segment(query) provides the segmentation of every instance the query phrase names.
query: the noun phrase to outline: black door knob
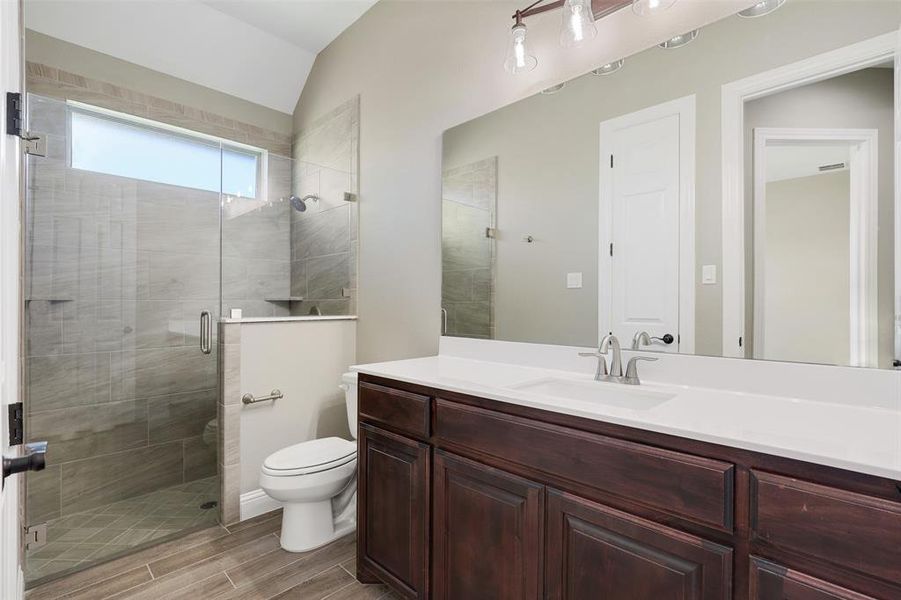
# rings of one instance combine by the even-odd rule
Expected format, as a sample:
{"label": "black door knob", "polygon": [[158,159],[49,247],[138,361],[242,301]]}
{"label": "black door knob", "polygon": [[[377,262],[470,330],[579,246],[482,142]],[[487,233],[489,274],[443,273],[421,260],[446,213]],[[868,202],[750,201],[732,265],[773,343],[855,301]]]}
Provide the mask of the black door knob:
{"label": "black door knob", "polygon": [[2,458],[2,476],[4,481],[9,476],[18,473],[29,471],[39,471],[44,469],[46,465],[45,457],[47,446],[47,442],[36,442],[25,445],[26,453],[24,456],[11,458],[5,457]]}

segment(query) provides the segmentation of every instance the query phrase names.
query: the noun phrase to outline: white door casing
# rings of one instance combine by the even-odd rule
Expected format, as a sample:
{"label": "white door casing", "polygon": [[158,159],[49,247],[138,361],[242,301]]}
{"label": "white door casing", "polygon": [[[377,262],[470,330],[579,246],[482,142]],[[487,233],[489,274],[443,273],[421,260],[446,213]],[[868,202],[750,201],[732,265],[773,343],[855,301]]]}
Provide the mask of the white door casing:
{"label": "white door casing", "polygon": [[[766,203],[767,147],[775,145],[806,146],[815,145],[849,146],[850,154],[850,205],[849,218],[850,240],[850,301],[849,366],[878,367],[878,268],[877,264],[878,236],[878,130],[866,129],[756,128],[754,132],[754,224],[766,223]],[[765,309],[766,261],[762,258],[765,253],[765,227],[754,226],[754,358],[765,358]]]}
{"label": "white door casing", "polygon": [[[7,405],[19,401],[19,310],[20,306],[19,285],[19,223],[21,154],[18,140],[4,131],[0,133],[0,422],[0,449],[5,456],[12,456],[17,451],[8,445]],[[8,477],[0,496],[0,598],[11,600],[22,598],[24,587],[20,550],[21,526],[19,509],[22,475]],[[0,123],[6,123],[6,93],[21,91],[21,37],[20,4],[15,1],[0,1],[0,90],[4,101],[0,103]]]}
{"label": "white door casing", "polygon": [[695,281],[694,238],[695,96],[689,96],[603,122],[600,127],[599,294],[599,325],[601,337],[611,331],[626,345],[636,333],[643,330],[654,336],[673,335],[677,340],[669,346],[657,343],[647,349],[675,352],[694,352],[694,311]]}
{"label": "white door casing", "polygon": [[[745,357],[745,350],[740,342],[745,336],[745,192],[744,104],[759,98],[881,64],[889,60],[896,61],[899,51],[899,32],[892,32],[723,85],[721,91],[722,186],[722,230],[723,262],[722,275],[723,297],[722,328],[723,344],[722,355],[728,357]],[[896,227],[901,232],[901,222],[897,218],[898,208],[901,204],[896,177]],[[898,96],[896,84],[895,102],[897,108]],[[896,276],[896,289],[900,289],[898,281]],[[899,82],[897,69],[894,76]],[[901,306],[901,295],[897,303]]]}

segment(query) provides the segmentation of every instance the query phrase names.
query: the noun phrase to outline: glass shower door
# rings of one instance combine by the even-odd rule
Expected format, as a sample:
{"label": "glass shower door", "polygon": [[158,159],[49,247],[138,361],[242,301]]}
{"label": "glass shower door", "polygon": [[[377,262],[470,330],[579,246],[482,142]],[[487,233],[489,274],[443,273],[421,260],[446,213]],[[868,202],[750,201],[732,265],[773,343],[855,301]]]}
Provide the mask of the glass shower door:
{"label": "glass shower door", "polygon": [[114,114],[39,96],[29,95],[29,130],[47,136],[47,157],[28,156],[25,228],[24,334],[26,441],[48,440],[47,468],[27,477],[26,524],[47,524],[47,543],[27,550],[26,575],[30,585],[217,521],[217,356],[216,327],[220,306],[220,197],[221,149],[219,143],[184,135]]}

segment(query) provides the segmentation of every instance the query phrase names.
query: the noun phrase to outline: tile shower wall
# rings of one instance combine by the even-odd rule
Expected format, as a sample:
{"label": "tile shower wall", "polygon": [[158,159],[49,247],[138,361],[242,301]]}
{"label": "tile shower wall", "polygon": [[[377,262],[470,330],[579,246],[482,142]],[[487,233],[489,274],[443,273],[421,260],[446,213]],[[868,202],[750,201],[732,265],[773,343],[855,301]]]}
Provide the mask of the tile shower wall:
{"label": "tile shower wall", "polygon": [[[347,315],[356,313],[356,284],[358,237],[358,208],[355,200],[358,190],[359,98],[355,97],[318,119],[308,128],[297,133],[294,144],[294,193],[301,197],[313,194],[321,199],[308,204],[306,212],[291,211],[291,259],[290,278],[291,296],[303,297],[303,301],[291,303],[291,314],[296,315],[318,314],[329,315]],[[351,202],[345,198],[345,193],[353,194]]]}
{"label": "tile shower wall", "polygon": [[486,234],[487,229],[494,227],[497,189],[497,156],[447,170],[442,175],[442,307],[446,312],[446,335],[485,338],[495,338],[494,302],[495,278],[495,241]]}
{"label": "tile shower wall", "polygon": [[269,153],[265,167],[267,175],[260,199],[251,199],[226,196],[223,201],[222,220],[222,287],[223,315],[228,316],[231,308],[241,308],[244,317],[274,317],[290,315],[291,269],[291,207],[287,199],[291,192],[293,160]]}
{"label": "tile shower wall", "polygon": [[49,440],[48,469],[29,476],[28,521],[35,522],[70,514],[165,487],[216,474],[215,421],[218,392],[215,355],[204,355],[198,349],[199,313],[204,309],[219,313],[219,194],[71,169],[67,164],[66,107],[61,101],[31,97],[31,130],[47,132],[48,157],[30,159],[26,224],[26,364],[29,440]]}

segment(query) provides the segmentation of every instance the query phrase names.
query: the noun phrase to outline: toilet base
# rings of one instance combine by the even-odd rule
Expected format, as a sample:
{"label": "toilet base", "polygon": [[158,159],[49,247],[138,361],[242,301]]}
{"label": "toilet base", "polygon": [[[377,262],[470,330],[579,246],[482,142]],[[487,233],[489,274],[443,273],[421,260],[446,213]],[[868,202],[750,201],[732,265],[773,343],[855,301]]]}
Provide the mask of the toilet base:
{"label": "toilet base", "polygon": [[354,531],[356,526],[355,519],[348,519],[334,523],[331,498],[320,502],[284,503],[280,541],[281,547],[288,552],[305,552],[319,548]]}

